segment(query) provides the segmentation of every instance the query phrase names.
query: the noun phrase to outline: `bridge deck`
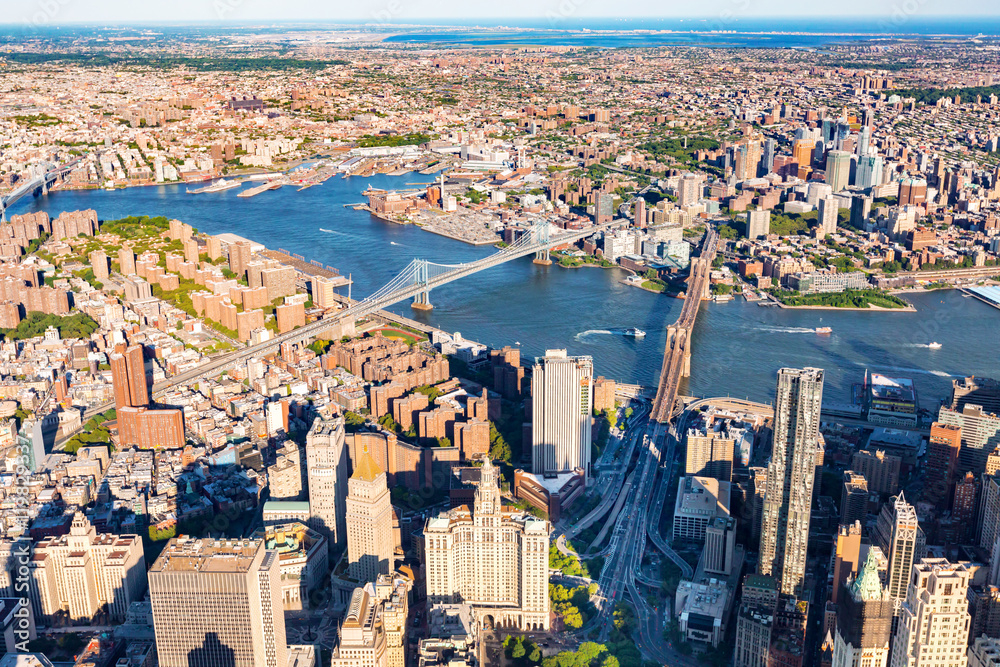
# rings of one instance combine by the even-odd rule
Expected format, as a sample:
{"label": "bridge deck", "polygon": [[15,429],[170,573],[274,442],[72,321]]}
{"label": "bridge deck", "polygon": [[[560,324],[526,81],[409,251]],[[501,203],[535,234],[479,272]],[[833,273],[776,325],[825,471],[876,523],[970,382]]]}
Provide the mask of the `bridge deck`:
{"label": "bridge deck", "polygon": [[708,283],[711,266],[716,254],[718,237],[714,229],[709,227],[703,242],[701,255],[692,262],[686,297],[679,317],[671,328],[675,333],[667,338],[657,393],[654,400],[651,418],[662,423],[669,421],[678,392],[681,379],[684,373],[685,357],[689,354],[691,333],[699,310],[701,299]]}

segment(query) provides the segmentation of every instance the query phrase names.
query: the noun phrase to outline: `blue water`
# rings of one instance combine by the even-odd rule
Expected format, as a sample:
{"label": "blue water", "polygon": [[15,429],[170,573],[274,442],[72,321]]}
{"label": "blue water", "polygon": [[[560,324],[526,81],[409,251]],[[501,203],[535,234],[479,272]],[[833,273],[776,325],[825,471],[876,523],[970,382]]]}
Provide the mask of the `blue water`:
{"label": "blue water", "polygon": [[[951,290],[906,296],[918,307],[918,313],[793,311],[762,307],[740,301],[702,304],[694,335],[693,376],[682,389],[694,395],[730,395],[771,401],[776,370],[782,366],[826,368],[826,395],[836,401],[849,401],[851,385],[862,381],[865,369],[913,379],[924,406],[930,408],[950,392],[951,379],[969,373],[1000,378],[997,333],[1000,328],[1000,310]],[[415,257],[448,264],[474,260],[495,251],[491,248],[471,246],[408,226],[387,223],[342,205],[363,200],[360,194],[368,186],[400,189],[430,179],[413,174],[400,177],[336,178],[298,193],[291,186],[241,200],[236,189],[214,194],[190,195],[177,185],[126,189],[59,192],[18,203],[12,212],[44,209],[54,216],[62,211],[95,208],[101,220],[143,214],[176,217],[207,233],[232,232],[333,266],[354,279],[353,296],[362,298],[390,280]],[[624,271],[541,267],[523,257],[432,291],[430,312],[413,312],[407,303],[393,305],[392,310],[495,347],[520,343],[524,360],[552,348],[567,348],[571,353],[593,355],[597,372],[623,381],[655,384],[662,358],[666,326],[677,318],[682,301],[623,285]],[[625,327],[641,328],[649,334],[641,341],[620,334]],[[819,326],[832,326],[834,334],[824,337],[810,331]],[[935,340],[943,345],[938,351],[926,346]]]}
{"label": "blue water", "polygon": [[516,20],[440,21],[437,29],[410,30],[387,38],[385,42],[484,46],[508,44],[521,45],[553,45],[612,48],[681,45],[723,47],[782,48],[815,48],[842,43],[883,40],[888,36],[903,36],[935,39],[946,36],[1000,35],[1000,17],[958,18],[925,18],[904,16],[804,19],[745,18],[734,13],[708,18],[656,18],[584,19],[555,15],[548,19]]}

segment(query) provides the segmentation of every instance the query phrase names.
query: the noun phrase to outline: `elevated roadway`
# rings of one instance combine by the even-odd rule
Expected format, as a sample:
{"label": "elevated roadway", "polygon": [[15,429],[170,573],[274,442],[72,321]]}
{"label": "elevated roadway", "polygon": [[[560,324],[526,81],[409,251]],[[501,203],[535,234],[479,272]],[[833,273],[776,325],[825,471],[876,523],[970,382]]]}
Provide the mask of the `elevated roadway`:
{"label": "elevated roadway", "polygon": [[[648,583],[648,579],[640,572],[651,524],[658,521],[677,454],[676,438],[672,435],[671,422],[676,418],[674,409],[681,379],[690,373],[690,336],[702,298],[707,295],[711,265],[717,249],[718,236],[714,228],[708,227],[699,257],[692,261],[686,299],[678,319],[668,330],[668,337],[656,395],[641,443],[630,489],[624,506],[617,517],[607,557],[599,579],[599,615],[595,628],[599,641],[607,641],[613,627],[615,606],[627,597],[632,600],[638,624],[636,640],[645,657],[665,665],[694,665],[693,661],[664,644],[662,618],[658,610],[651,608],[635,584]],[[656,544],[689,577],[694,571],[663,539]]]}
{"label": "elevated roadway", "polygon": [[[396,278],[373,294],[331,315],[261,343],[249,346],[215,357],[193,369],[180,373],[154,385],[153,390],[154,398],[177,386],[215,375],[247,360],[277,352],[284,343],[303,344],[346,322],[353,321],[379,311],[393,304],[409,299],[422,299],[426,305],[426,295],[433,289],[518,258],[547,252],[552,248],[575,242],[622,224],[622,219],[584,229],[549,235],[547,227],[540,226],[514,244],[480,260],[458,265],[440,265],[414,259]],[[83,415],[82,423],[86,423],[91,417],[113,408],[113,403],[109,402],[88,408]],[[67,434],[62,443],[73,434]]]}
{"label": "elevated roadway", "polygon": [[691,342],[691,335],[702,299],[708,296],[710,271],[718,247],[718,235],[714,227],[708,227],[703,243],[701,255],[691,262],[687,293],[681,312],[676,322],[667,329],[667,338],[658,386],[651,413],[653,419],[662,423],[668,422],[673,411],[682,377],[690,376]]}
{"label": "elevated roadway", "polygon": [[24,197],[36,193],[47,194],[48,186],[69,171],[83,158],[78,157],[62,166],[49,163],[42,163],[33,167],[31,177],[21,183],[6,195],[0,198],[0,220],[6,221],[6,210]]}

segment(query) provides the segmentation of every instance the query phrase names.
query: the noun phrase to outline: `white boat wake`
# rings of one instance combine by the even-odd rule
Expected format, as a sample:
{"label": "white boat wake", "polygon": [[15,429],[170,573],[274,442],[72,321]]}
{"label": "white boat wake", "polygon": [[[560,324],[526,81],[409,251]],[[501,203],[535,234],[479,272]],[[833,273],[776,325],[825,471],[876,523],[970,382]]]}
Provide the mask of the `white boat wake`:
{"label": "white boat wake", "polygon": [[589,330],[576,334],[574,338],[577,340],[593,335],[614,335],[615,332],[608,330]]}
{"label": "white boat wake", "polygon": [[764,326],[759,329],[776,333],[816,333],[815,329],[802,327],[786,327]]}

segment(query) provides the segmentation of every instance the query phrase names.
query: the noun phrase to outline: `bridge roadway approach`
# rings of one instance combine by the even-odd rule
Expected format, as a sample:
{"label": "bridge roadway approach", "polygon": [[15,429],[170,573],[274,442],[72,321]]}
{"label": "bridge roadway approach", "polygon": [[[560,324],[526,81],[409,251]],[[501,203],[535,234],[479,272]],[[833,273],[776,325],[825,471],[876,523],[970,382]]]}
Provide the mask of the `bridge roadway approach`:
{"label": "bridge roadway approach", "polygon": [[[663,641],[662,610],[652,609],[635,584],[645,580],[641,568],[649,534],[661,537],[655,528],[666,494],[657,492],[664,485],[671,484],[674,461],[680,455],[678,434],[672,421],[680,380],[690,373],[690,335],[702,300],[708,293],[709,275],[719,240],[716,231],[710,226],[704,238],[700,256],[692,261],[689,277],[687,296],[678,319],[668,330],[668,337],[657,393],[641,443],[626,502],[617,517],[604,566],[599,578],[598,604],[599,612],[594,623],[600,641],[607,641],[613,626],[615,605],[627,597],[632,598],[637,624],[636,641],[645,658],[654,660],[659,664],[684,667],[696,665],[694,660],[679,653]],[[688,576],[692,569],[667,543],[666,538],[660,538],[655,544]]]}
{"label": "bridge roadway approach", "polygon": [[667,341],[656,396],[653,403],[651,418],[661,423],[669,422],[676,400],[681,378],[690,376],[691,356],[691,335],[700,305],[701,300],[709,296],[709,276],[718,245],[718,235],[714,228],[709,225],[704,239],[701,254],[691,262],[686,298],[677,321],[667,329]]}
{"label": "bridge roadway approach", "polygon": [[[276,351],[285,343],[302,344],[347,322],[351,322],[391,305],[410,298],[417,299],[416,303],[428,303],[427,295],[432,289],[521,257],[535,255],[537,259],[545,260],[552,248],[571,243],[628,222],[627,220],[618,220],[581,230],[574,230],[550,235],[548,222],[537,225],[513,244],[489,256],[473,262],[456,265],[442,265],[415,259],[391,281],[371,295],[329,316],[263,342],[217,357],[191,370],[175,375],[153,386],[153,398],[174,387],[217,374],[251,358],[263,356]],[[83,414],[82,423],[114,406],[113,401],[89,409]],[[73,433],[68,433],[59,442],[67,440]]]}
{"label": "bridge roadway approach", "polygon": [[47,194],[49,185],[70,171],[83,157],[78,157],[62,166],[54,165],[50,163],[42,163],[32,168],[32,177],[19,185],[9,193],[0,199],[0,220],[6,221],[6,210],[22,198],[30,194]]}

